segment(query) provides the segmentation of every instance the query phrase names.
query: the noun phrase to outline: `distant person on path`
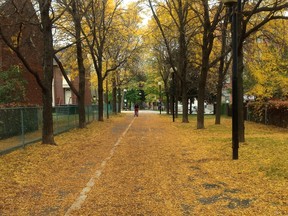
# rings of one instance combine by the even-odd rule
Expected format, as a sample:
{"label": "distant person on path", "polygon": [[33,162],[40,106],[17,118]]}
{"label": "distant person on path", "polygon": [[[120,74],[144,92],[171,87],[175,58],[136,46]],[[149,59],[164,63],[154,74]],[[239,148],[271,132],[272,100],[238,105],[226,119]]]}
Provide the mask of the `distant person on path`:
{"label": "distant person on path", "polygon": [[137,116],[138,118],[139,107],[140,106],[136,103],[134,107],[134,117]]}

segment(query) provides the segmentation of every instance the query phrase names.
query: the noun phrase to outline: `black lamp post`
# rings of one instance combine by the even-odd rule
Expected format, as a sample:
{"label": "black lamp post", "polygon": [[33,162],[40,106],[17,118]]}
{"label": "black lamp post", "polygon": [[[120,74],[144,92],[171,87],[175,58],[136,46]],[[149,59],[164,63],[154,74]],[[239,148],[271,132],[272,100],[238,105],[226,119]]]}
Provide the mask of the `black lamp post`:
{"label": "black lamp post", "polygon": [[106,96],[107,104],[106,105],[107,119],[109,119],[109,103],[108,88],[108,78],[106,78]]}
{"label": "black lamp post", "polygon": [[161,82],[158,82],[159,90],[159,107],[160,113],[161,115],[162,105],[162,94],[161,90],[162,92],[161,87]]}
{"label": "black lamp post", "polygon": [[[238,106],[238,53],[238,34],[237,36],[238,28],[238,13],[240,10],[241,4],[241,0],[221,0],[224,4],[232,9],[232,51],[233,55],[232,76],[232,150],[233,148],[232,156],[233,160],[237,160],[238,159],[239,139],[239,133],[238,135],[239,127],[239,123],[238,125],[239,120],[238,113],[239,115]],[[238,2],[238,11],[236,11],[236,6]]]}
{"label": "black lamp post", "polygon": [[171,91],[172,95],[171,93],[172,97],[172,108],[171,106],[172,110],[171,110],[172,112],[172,118],[174,123],[175,121],[175,98],[176,90],[175,79],[175,75],[174,70],[177,71],[177,70],[176,66],[173,70],[173,68],[170,68],[170,72],[172,75]]}

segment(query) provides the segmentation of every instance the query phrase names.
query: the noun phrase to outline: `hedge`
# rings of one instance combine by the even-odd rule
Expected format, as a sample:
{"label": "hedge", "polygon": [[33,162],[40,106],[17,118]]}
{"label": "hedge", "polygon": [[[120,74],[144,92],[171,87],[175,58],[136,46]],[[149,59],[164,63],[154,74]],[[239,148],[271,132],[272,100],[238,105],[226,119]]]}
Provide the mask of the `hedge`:
{"label": "hedge", "polygon": [[279,127],[288,128],[288,101],[279,101],[273,100],[275,101],[261,102],[250,102],[246,105],[248,113],[247,118],[248,116],[248,120],[266,124],[278,126]]}

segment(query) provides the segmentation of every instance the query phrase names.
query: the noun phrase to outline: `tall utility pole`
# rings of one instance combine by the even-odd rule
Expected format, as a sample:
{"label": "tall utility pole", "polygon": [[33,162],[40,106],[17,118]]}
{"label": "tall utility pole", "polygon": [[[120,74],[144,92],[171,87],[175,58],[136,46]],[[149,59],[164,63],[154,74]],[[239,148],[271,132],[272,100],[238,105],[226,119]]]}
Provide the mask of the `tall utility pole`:
{"label": "tall utility pole", "polygon": [[222,0],[225,5],[231,8],[232,14],[232,50],[233,54],[232,75],[232,157],[233,161],[238,159],[239,141],[239,120],[238,99],[239,95],[238,90],[238,13],[240,13],[241,9],[241,0]]}
{"label": "tall utility pole", "polygon": [[161,115],[162,105],[162,94],[161,90],[162,92],[161,87],[161,82],[158,82],[159,90],[159,107],[160,113]]}

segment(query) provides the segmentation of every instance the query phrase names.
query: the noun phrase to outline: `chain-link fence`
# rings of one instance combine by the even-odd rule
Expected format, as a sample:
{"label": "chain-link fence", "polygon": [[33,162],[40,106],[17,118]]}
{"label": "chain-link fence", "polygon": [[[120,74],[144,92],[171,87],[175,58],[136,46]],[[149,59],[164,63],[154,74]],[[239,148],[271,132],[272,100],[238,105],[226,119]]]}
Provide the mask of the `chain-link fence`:
{"label": "chain-link fence", "polygon": [[[18,148],[23,147],[28,144],[41,140],[42,132],[43,121],[42,116],[43,109],[40,107],[28,107],[24,108],[0,108],[0,154],[6,153]],[[53,114],[53,120],[54,134],[58,134],[77,127],[79,123],[78,108],[77,106],[72,106],[60,106],[54,107]],[[91,122],[98,119],[98,105],[86,106],[86,121]],[[107,107],[110,114],[111,112],[111,107],[104,105],[104,115],[107,115]]]}

